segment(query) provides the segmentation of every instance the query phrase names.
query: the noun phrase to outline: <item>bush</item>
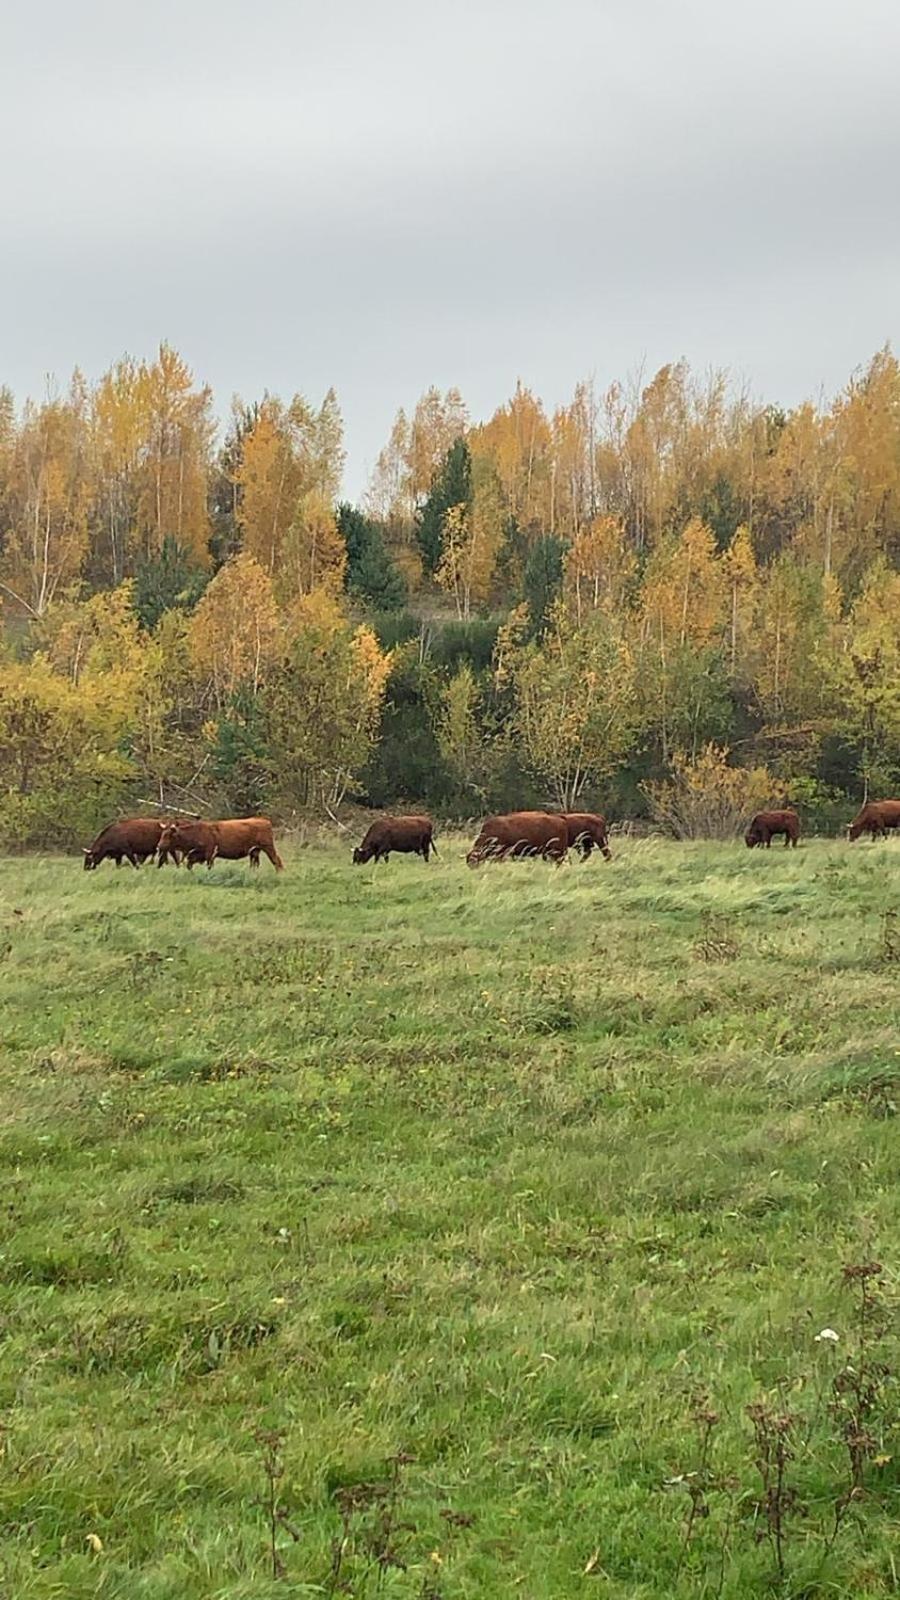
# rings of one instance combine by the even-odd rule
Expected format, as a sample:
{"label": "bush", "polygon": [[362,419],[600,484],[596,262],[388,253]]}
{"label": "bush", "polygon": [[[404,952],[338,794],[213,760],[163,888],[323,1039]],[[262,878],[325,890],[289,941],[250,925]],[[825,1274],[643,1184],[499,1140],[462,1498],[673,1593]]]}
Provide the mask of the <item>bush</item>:
{"label": "bush", "polygon": [[799,811],[803,820],[804,831],[835,836],[842,834],[855,806],[840,789],[834,788],[814,777],[801,777],[787,780],[786,793],[788,803]]}
{"label": "bush", "polygon": [[677,754],[672,761],[672,779],[660,782],[649,782],[642,786],[647,797],[652,820],[677,839],[730,839],[741,835],[754,812],[775,803],[776,781],[765,767],[743,768],[729,766],[728,749],[709,743],[696,759]]}

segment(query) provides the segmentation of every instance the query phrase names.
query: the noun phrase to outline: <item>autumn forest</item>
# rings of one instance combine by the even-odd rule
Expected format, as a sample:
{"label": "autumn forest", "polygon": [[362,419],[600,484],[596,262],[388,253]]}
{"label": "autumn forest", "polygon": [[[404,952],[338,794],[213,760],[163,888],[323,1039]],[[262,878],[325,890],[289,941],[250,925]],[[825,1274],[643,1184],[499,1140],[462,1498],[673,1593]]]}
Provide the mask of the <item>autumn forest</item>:
{"label": "autumn forest", "polygon": [[723,784],[798,805],[808,826],[833,832],[864,796],[900,793],[900,368],[888,349],[878,352],[833,399],[788,410],[752,399],[723,373],[699,377],[682,362],[602,391],[586,382],[555,412],[522,384],[486,421],[472,419],[459,392],[430,390],[395,420],[361,505],[342,501],[343,425],[337,395],[233,401],[228,417],[175,350],[163,345],[153,361],[121,360],[93,385],[76,373],[66,391],[22,404],[0,389],[0,827],[7,845],[73,844],[115,813],[157,803],[215,814],[327,815],[348,798],[373,806],[423,804],[448,817],[522,805],[602,805],[613,818],[652,816],[673,784]]}

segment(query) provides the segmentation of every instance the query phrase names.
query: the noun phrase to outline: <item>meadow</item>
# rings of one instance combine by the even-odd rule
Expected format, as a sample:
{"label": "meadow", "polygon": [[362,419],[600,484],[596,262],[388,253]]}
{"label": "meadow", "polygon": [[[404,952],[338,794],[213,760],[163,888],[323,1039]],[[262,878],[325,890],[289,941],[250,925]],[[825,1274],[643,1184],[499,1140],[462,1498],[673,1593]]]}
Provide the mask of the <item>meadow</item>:
{"label": "meadow", "polygon": [[640,1599],[766,1595],[880,1597],[900,1592],[896,1326],[891,1317],[899,1265],[900,845],[809,841],[796,851],[615,839],[613,863],[463,865],[466,840],[439,835],[440,859],[352,869],[344,841],[286,842],[284,875],[219,864],[211,871],[82,869],[71,856],[0,860],[0,1594],[4,1600],[252,1600],[283,1595]]}

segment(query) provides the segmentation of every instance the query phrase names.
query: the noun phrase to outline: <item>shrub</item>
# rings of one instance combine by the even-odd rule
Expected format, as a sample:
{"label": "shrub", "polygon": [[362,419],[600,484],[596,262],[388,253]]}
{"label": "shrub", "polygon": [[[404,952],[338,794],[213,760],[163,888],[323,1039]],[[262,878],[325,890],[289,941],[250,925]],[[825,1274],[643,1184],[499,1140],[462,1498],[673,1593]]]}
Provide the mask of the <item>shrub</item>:
{"label": "shrub", "polygon": [[743,768],[729,765],[727,748],[709,743],[695,760],[685,755],[676,755],[672,761],[672,779],[643,785],[653,820],[668,833],[679,839],[730,839],[739,835],[755,812],[772,802],[778,785],[765,767]]}

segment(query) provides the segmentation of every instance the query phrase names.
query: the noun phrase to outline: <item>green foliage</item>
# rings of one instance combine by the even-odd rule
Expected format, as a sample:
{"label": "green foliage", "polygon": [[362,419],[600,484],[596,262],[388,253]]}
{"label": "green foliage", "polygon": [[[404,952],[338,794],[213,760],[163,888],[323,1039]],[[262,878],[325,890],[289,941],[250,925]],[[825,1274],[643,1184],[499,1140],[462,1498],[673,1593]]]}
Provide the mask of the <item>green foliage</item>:
{"label": "green foliage", "polygon": [[236,400],[233,406],[230,426],[211,473],[209,493],[211,529],[209,546],[217,567],[239,553],[241,545],[240,510],[241,488],[240,479],[244,445],[259,420],[261,405],[257,402],[248,405]]}
{"label": "green foliage", "polygon": [[376,744],[362,773],[361,782],[368,799],[376,806],[388,806],[403,801],[416,801],[433,806],[445,806],[453,797],[453,783],[446,771],[435,733],[434,710],[440,694],[440,682],[429,665],[420,661],[417,640],[411,640],[405,647],[396,650],[389,675]]}
{"label": "green foliage", "polygon": [[347,553],[345,584],[350,593],[368,606],[382,612],[398,611],[406,604],[408,592],[405,580],[388,553],[380,526],[353,506],[343,503],[337,507],[336,518],[338,529],[345,542]]}
{"label": "green foliage", "polygon": [[785,785],[785,797],[788,804],[798,811],[804,831],[827,836],[838,836],[843,834],[847,820],[847,798],[840,790],[816,777],[802,777],[790,779]]}
{"label": "green foliage", "polygon": [[539,537],[530,548],[525,565],[523,577],[522,598],[528,605],[533,633],[538,636],[545,627],[551,611],[562,590],[565,557],[568,546],[565,540],[555,535],[546,534]]}
{"label": "green foliage", "polygon": [[454,506],[468,506],[471,498],[472,467],[469,447],[464,438],[458,438],[449,448],[433,481],[429,495],[417,516],[416,535],[424,567],[427,573],[434,573],[439,565],[444,548],[444,524],[448,511]]}
{"label": "green foliage", "polygon": [[133,602],[135,611],[143,627],[152,630],[167,611],[176,609],[190,612],[200,599],[209,580],[209,573],[192,564],[189,554],[174,538],[166,537],[158,554],[149,556],[137,566],[135,573]]}
{"label": "green foliage", "polygon": [[428,649],[429,659],[439,669],[451,673],[467,663],[476,672],[487,672],[490,667],[497,641],[498,621],[485,618],[476,618],[466,622],[452,620],[431,633]]}
{"label": "green foliage", "polygon": [[726,550],[739,526],[746,521],[747,509],[740,498],[732,481],[724,473],[719,473],[709,487],[700,497],[698,504],[687,508],[684,522],[688,521],[691,515],[696,515],[713,531],[718,549],[722,551]]}
{"label": "green foliage", "polygon": [[235,692],[221,714],[217,718],[210,735],[211,774],[225,797],[231,814],[241,816],[265,814],[272,788],[272,774],[269,762],[269,745],[265,714],[260,699],[247,688]]}
{"label": "green foliage", "polygon": [[634,743],[637,719],[633,667],[627,647],[618,629],[602,614],[595,615],[588,627],[573,629],[561,603],[553,609],[543,640],[508,649],[505,669],[513,681],[515,697],[514,730],[525,761],[534,775],[545,782],[560,810],[578,810],[580,795],[587,783],[610,777]]}
{"label": "green foliage", "polygon": [[384,612],[376,612],[370,616],[370,623],[382,649],[389,652],[419,636],[422,625],[419,619],[410,612],[389,610]]}
{"label": "green foliage", "polygon": [[[666,729],[670,747],[696,756],[702,747],[709,742],[727,742],[732,732],[735,710],[724,656],[720,647],[694,648],[683,646],[673,652],[665,686]],[[649,738],[655,738],[657,733],[659,682],[648,674],[639,677],[642,696],[640,713]]]}

